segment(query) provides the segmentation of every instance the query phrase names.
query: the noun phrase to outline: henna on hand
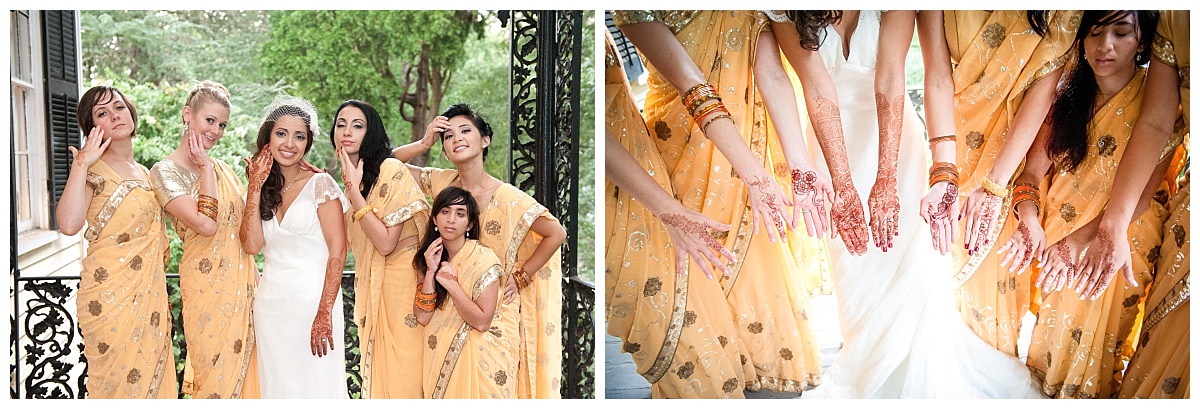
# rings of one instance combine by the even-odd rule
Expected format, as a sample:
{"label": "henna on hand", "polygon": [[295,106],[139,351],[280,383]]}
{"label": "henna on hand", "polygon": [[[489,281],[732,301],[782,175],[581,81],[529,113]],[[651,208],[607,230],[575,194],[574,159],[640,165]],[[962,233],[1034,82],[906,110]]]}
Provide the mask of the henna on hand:
{"label": "henna on hand", "polygon": [[719,252],[723,250],[724,246],[711,235],[707,226],[699,222],[694,221],[680,214],[672,213],[665,213],[660,218],[663,224],[675,227],[688,234],[695,235],[709,247]]}
{"label": "henna on hand", "polygon": [[780,239],[786,240],[786,229],[783,222],[782,209],[777,202],[777,197],[771,191],[770,184],[775,182],[766,176],[760,176],[746,184],[756,188],[762,196],[761,201],[768,207],[772,221],[779,235]]}

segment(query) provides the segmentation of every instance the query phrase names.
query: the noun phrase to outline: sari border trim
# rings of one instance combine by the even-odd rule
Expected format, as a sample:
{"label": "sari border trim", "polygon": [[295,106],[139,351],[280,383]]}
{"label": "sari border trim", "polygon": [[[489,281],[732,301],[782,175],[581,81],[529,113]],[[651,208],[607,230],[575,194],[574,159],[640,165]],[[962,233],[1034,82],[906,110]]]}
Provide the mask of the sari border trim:
{"label": "sari border trim", "polygon": [[[676,277],[675,283],[674,298],[670,321],[663,344],[653,364],[641,375],[651,384],[658,382],[668,371],[677,350],[680,337],[683,328],[686,309],[690,272]],[[689,271],[690,260],[684,259],[684,272]]]}
{"label": "sari border trim", "polygon": [[978,269],[984,260],[991,254],[1006,223],[1010,214],[1012,197],[1005,197],[1002,203],[1001,211],[997,222],[982,249],[973,253],[967,260],[963,267],[952,277],[952,288],[958,288],[965,284],[973,275]]}
{"label": "sari border trim", "polygon": [[513,231],[513,235],[509,242],[509,247],[506,252],[505,261],[511,270],[515,270],[516,259],[518,255],[518,251],[529,231],[534,221],[541,216],[542,213],[548,211],[545,207],[540,204],[535,202],[523,213]]}
{"label": "sari border trim", "polygon": [[1162,302],[1157,305],[1152,311],[1145,316],[1145,328],[1143,333],[1148,332],[1156,326],[1171,313],[1190,300],[1190,270],[1174,285],[1169,289],[1167,294]]}
{"label": "sari border trim", "polygon": [[464,321],[452,340],[444,358],[442,364],[436,384],[432,393],[432,398],[439,399],[443,398],[446,391],[449,380],[453,372],[466,340],[468,332],[472,327]]}
{"label": "sari border trim", "polygon": [[99,212],[96,218],[88,222],[88,228],[85,232],[84,237],[88,242],[94,242],[100,238],[100,234],[128,194],[132,192],[134,188],[139,187],[152,192],[153,190],[148,182],[139,180],[126,180],[121,183],[105,203]]}

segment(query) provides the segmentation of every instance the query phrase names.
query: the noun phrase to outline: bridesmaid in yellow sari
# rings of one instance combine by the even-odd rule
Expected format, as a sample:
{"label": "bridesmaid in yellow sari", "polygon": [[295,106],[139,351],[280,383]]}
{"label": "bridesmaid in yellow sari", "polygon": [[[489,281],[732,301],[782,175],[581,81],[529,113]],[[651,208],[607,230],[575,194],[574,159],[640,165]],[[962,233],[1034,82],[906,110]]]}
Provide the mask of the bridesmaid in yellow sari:
{"label": "bridesmaid in yellow sari", "polygon": [[419,274],[420,285],[416,289],[413,307],[417,320],[423,325],[427,348],[422,369],[425,398],[516,398],[518,385],[512,377],[517,368],[520,335],[517,330],[518,304],[503,305],[499,303],[501,282],[515,278],[505,276],[499,260],[491,250],[475,239],[481,234],[478,206],[469,192],[456,187],[446,187],[434,200],[432,214],[419,248],[423,251],[413,257],[412,266]]}
{"label": "bridesmaid in yellow sari", "polygon": [[[1021,163],[1049,107],[1062,67],[1070,57],[1069,51],[1078,25],[1079,13],[1074,11],[1025,12],[1020,11],[922,11],[936,21],[941,13],[944,37],[950,61],[929,61],[953,66],[954,135],[930,135],[931,143],[947,141],[956,145],[956,171],[960,176],[957,189],[962,210],[951,231],[938,234],[957,238],[950,246],[954,261],[952,271],[954,282],[960,286],[957,296],[961,315],[974,332],[994,347],[1015,357],[1021,320],[1029,307],[1028,280],[1019,279],[1020,269],[1005,270],[1000,256],[992,251],[995,243],[1005,240],[1017,230],[1017,224],[1010,219],[1010,200],[1004,191],[1020,169]],[[942,183],[928,193],[923,203],[939,203],[946,189]],[[951,212],[942,212],[935,224],[941,224]],[[926,66],[926,71],[937,72],[950,70]],[[930,41],[929,47],[940,46],[941,41]],[[938,35],[922,37],[936,40]]]}
{"label": "bridesmaid in yellow sari", "polygon": [[117,88],[98,86],[87,90],[80,99],[76,114],[80,129],[89,134],[82,148],[69,147],[74,159],[64,191],[56,210],[57,223],[63,234],[74,235],[88,225],[83,237],[88,241],[87,254],[83,259],[76,315],[85,346],[88,396],[94,398],[176,398],[178,393],[171,336],[172,330],[170,309],[165,281],[164,267],[169,251],[162,211],[147,180],[148,170],[134,161],[132,139],[136,132],[137,116],[135,108]]}
{"label": "bridesmaid in yellow sari", "polygon": [[[750,354],[742,343],[719,281],[698,277],[693,280],[689,271],[698,271],[719,254],[732,260],[732,254],[713,239],[709,230],[725,233],[729,228],[683,206],[675,199],[670,177],[635,104],[630,87],[610,35],[606,35],[605,63],[606,209],[605,319],[607,331],[623,340],[623,352],[631,354],[640,374],[652,383],[652,397],[742,397],[746,375],[755,373],[752,365],[740,359]],[[688,377],[663,376],[673,362],[691,363],[693,373]],[[686,231],[677,226],[660,222],[656,215],[690,218],[692,228]],[[689,263],[701,264],[701,268],[691,268]],[[713,266],[722,271],[724,264],[717,263]],[[671,326],[670,322],[682,322],[686,325]]]}
{"label": "bridesmaid in yellow sari", "polygon": [[237,231],[244,208],[244,190],[240,181],[228,164],[210,159],[206,153],[222,138],[230,113],[229,91],[219,83],[205,81],[195,84],[182,111],[186,136],[178,148],[151,168],[150,181],[159,204],[167,211],[183,244],[183,255],[180,261],[180,286],[185,334],[188,346],[182,393],[198,398],[257,398],[257,378],[246,382],[247,373],[254,373],[252,358],[255,345],[252,325],[251,308],[258,272],[252,257],[243,251]]}
{"label": "bridesmaid in yellow sari", "polygon": [[[1022,222],[1024,237],[1044,237],[1051,245],[1040,258],[1046,263],[1035,280],[1042,299],[1027,362],[1046,396],[1064,398],[1113,397],[1118,389],[1124,364],[1132,350],[1144,287],[1152,279],[1153,265],[1147,258],[1161,240],[1161,227],[1166,213],[1161,204],[1148,199],[1159,186],[1163,174],[1141,181],[1140,215],[1128,227],[1128,247],[1135,255],[1123,277],[1127,285],[1107,289],[1111,273],[1099,278],[1080,277],[1075,243],[1093,235],[1114,191],[1114,175],[1123,161],[1146,159],[1130,156],[1131,132],[1142,110],[1146,72],[1135,64],[1148,62],[1156,11],[1086,11],[1077,36],[1076,62],[1070,69],[1053,104],[1046,128],[1039,134],[1019,181],[1033,189],[1032,200],[1017,200],[1023,220],[1031,220],[1040,208],[1041,224]],[[1092,246],[1087,253],[1119,254],[1103,230],[1099,234],[1100,246]],[[1040,191],[1046,192],[1043,200],[1036,199]]]}
{"label": "bridesmaid in yellow sari", "polygon": [[567,233],[549,211],[526,193],[487,174],[482,163],[493,135],[489,124],[466,104],[455,104],[429,124],[424,140],[395,149],[392,154],[402,160],[409,160],[417,150],[411,150],[416,144],[421,149],[429,149],[439,137],[443,144],[443,154],[456,166],[455,170],[409,167],[425,192],[434,197],[446,187],[455,186],[468,190],[481,205],[482,236],[478,240],[496,253],[507,276],[514,277],[506,283],[502,302],[506,304],[516,299],[519,305],[521,334],[519,368],[516,374],[517,398],[558,398],[560,394],[562,349],[561,332],[562,273],[559,249]]}
{"label": "bridesmaid in yellow sari", "polygon": [[[688,212],[658,214],[663,224],[687,234],[713,235],[703,246],[730,249],[726,263],[711,255],[684,274],[703,273],[711,277],[707,262],[726,274],[718,278],[738,331],[736,338],[716,334],[720,345],[739,341],[749,353],[739,360],[754,367],[742,381],[720,382],[735,375],[739,367],[716,361],[720,357],[674,352],[681,327],[693,326],[697,314],[676,295],[670,321],[658,319],[654,328],[633,328],[634,321],[622,318],[609,322],[609,332],[622,337],[647,380],[655,381],[655,397],[739,397],[742,389],[801,393],[820,382],[820,358],[808,314],[807,290],[801,280],[802,265],[795,257],[787,241],[813,240],[788,234],[785,226],[798,227],[791,214],[810,211],[804,223],[811,228],[822,218],[828,182],[817,183],[815,172],[790,167],[793,157],[803,158],[805,153],[783,149],[802,140],[795,103],[766,15],[759,11],[613,11],[614,21],[650,62],[650,86],[642,120],[626,111],[624,119],[608,118],[609,134],[629,138],[622,129],[649,128],[652,145],[630,149],[638,155],[657,154],[677,199]],[[637,253],[606,255],[606,277],[620,278],[608,298],[661,302],[655,293],[689,288],[696,278],[676,279],[674,288],[662,286],[663,282],[651,276],[641,285],[623,277],[637,277]],[[784,120],[767,100],[791,102],[794,122]],[[833,208],[857,209],[858,220],[862,221],[862,207],[855,196],[853,202],[836,201]],[[645,347],[660,351],[656,357],[638,353],[636,338],[656,342]],[[628,221],[618,218],[608,230],[638,229],[632,216]],[[647,314],[660,306],[614,305]],[[776,133],[778,124],[794,125],[795,134]],[[865,249],[865,223],[858,223],[862,234],[853,237]],[[758,73],[768,56],[777,70]],[[786,88],[789,94],[780,100],[768,93]],[[758,87],[767,80],[782,80],[778,87]],[[793,187],[794,197],[782,189],[780,182]],[[686,258],[677,255],[675,263],[686,263]],[[691,211],[717,222],[709,223]],[[609,241],[609,249],[623,244]],[[713,351],[724,355],[734,350]],[[642,331],[666,335],[645,335]]]}
{"label": "bridesmaid in yellow sari", "polygon": [[[1156,274],[1145,303],[1143,328],[1136,350],[1125,372],[1119,396],[1123,398],[1186,398],[1190,396],[1190,225],[1190,188],[1187,181],[1184,185],[1170,200],[1170,216],[1163,228],[1164,238],[1155,268]],[[1185,10],[1166,10],[1160,18],[1153,48],[1154,58],[1151,62],[1147,79],[1148,95],[1157,90],[1152,84],[1160,76],[1164,81],[1166,94],[1161,97],[1167,105],[1181,100],[1185,132],[1190,131],[1190,95],[1189,12]],[[1170,133],[1170,118],[1152,121],[1148,113],[1143,115],[1133,130],[1136,136],[1146,124],[1149,129],[1164,133]],[[1166,176],[1172,180],[1177,172],[1169,168]],[[1160,98],[1149,97],[1146,105]],[[1177,90],[1178,98],[1172,98],[1172,90]],[[1185,152],[1181,162],[1186,162],[1187,156]]]}
{"label": "bridesmaid in yellow sari", "polygon": [[351,99],[340,105],[330,132],[331,140],[340,157],[350,210],[346,214],[349,244],[355,256],[355,321],[358,326],[362,355],[362,398],[422,398],[422,373],[413,369],[422,366],[422,330],[412,310],[410,297],[417,289],[417,275],[411,269],[411,261],[417,252],[419,239],[425,227],[429,206],[416,181],[403,163],[390,157],[392,146],[379,114],[369,103]]}

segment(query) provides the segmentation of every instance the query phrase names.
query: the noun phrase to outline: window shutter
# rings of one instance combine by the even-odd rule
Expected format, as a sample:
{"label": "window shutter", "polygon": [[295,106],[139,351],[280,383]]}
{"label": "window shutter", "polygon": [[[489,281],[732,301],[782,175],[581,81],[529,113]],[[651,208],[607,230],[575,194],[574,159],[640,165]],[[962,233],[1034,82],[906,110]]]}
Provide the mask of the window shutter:
{"label": "window shutter", "polygon": [[47,128],[49,132],[49,158],[50,174],[49,183],[52,194],[51,213],[53,213],[65,187],[70,170],[71,160],[68,146],[81,147],[81,135],[76,120],[76,111],[79,95],[79,88],[77,48],[78,36],[76,29],[76,12],[72,10],[64,11],[42,11],[42,22],[47,110]]}

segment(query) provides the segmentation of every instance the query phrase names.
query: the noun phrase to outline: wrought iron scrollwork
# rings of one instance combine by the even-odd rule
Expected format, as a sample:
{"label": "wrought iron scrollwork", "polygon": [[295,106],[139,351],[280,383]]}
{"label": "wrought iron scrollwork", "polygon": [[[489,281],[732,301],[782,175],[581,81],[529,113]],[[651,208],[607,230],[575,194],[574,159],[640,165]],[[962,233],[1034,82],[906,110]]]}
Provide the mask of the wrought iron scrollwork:
{"label": "wrought iron scrollwork", "polygon": [[583,13],[578,11],[514,11],[501,14],[504,22],[511,25],[511,99],[510,103],[511,161],[510,183],[527,192],[556,216],[568,232],[561,252],[564,277],[563,327],[564,353],[561,395],[568,398],[594,398],[594,286],[579,278],[576,259],[579,176],[579,108]]}
{"label": "wrought iron scrollwork", "polygon": [[67,304],[78,290],[79,277],[69,278],[37,279],[17,278],[17,290],[14,295],[19,302],[14,323],[20,323],[12,328],[14,336],[13,345],[18,348],[15,354],[17,361],[12,371],[14,376],[12,380],[16,386],[9,392],[12,398],[83,398],[86,394],[84,379],[87,363],[82,353],[82,337],[77,329],[74,312],[68,309]]}
{"label": "wrought iron scrollwork", "polygon": [[355,279],[354,274],[343,274],[341,281],[341,289],[343,297],[343,318],[345,323],[344,344],[346,364],[347,385],[351,398],[357,398],[361,396],[362,375],[361,370],[361,355],[359,332],[354,322],[353,315],[355,299],[353,290]]}

